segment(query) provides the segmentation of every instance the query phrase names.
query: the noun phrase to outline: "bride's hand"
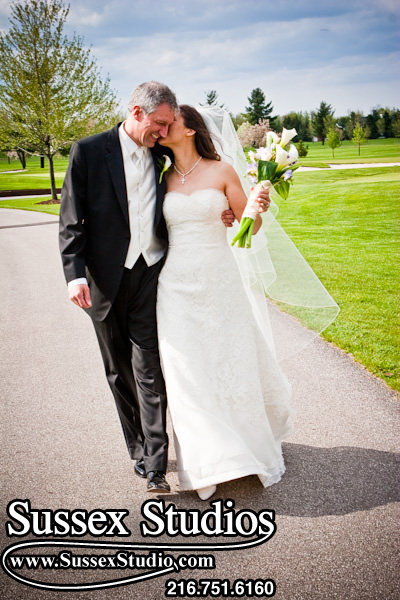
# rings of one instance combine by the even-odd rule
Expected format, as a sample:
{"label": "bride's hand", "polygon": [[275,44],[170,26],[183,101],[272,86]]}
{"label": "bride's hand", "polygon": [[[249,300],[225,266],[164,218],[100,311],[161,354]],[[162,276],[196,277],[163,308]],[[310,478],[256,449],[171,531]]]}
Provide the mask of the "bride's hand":
{"label": "bride's hand", "polygon": [[257,211],[259,214],[267,211],[270,205],[270,199],[269,190],[265,188],[260,184],[258,184],[252,188],[249,197],[248,202],[248,206],[257,208],[258,203],[258,209]]}
{"label": "bride's hand", "polygon": [[221,219],[225,226],[228,227],[232,227],[235,220],[234,212],[230,209],[227,210],[223,211],[221,215]]}

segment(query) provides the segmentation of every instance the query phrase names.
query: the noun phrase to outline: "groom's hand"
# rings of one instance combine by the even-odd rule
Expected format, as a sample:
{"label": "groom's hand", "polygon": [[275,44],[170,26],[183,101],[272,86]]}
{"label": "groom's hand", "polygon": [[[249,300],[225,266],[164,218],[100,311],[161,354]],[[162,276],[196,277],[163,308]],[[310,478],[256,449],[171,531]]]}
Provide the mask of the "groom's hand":
{"label": "groom's hand", "polygon": [[225,226],[228,227],[232,227],[235,220],[234,212],[230,209],[227,210],[223,211],[221,215],[221,219]]}
{"label": "groom's hand", "polygon": [[73,302],[78,306],[82,308],[90,308],[92,305],[89,286],[85,284],[78,284],[71,287],[69,291],[69,299]]}

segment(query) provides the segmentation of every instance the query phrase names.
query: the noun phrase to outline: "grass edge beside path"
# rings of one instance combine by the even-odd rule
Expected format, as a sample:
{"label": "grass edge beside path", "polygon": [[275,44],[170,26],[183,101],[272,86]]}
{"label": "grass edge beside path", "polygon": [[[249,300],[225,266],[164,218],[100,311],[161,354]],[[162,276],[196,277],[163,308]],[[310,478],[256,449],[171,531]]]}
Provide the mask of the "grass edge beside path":
{"label": "grass edge beside path", "polygon": [[51,197],[46,197],[40,198],[36,197],[32,198],[33,197],[19,198],[19,197],[14,199],[0,200],[0,208],[16,209],[23,210],[41,212],[49,214],[53,214],[58,216],[60,211],[60,204],[39,204],[39,203],[47,200],[51,200]]}

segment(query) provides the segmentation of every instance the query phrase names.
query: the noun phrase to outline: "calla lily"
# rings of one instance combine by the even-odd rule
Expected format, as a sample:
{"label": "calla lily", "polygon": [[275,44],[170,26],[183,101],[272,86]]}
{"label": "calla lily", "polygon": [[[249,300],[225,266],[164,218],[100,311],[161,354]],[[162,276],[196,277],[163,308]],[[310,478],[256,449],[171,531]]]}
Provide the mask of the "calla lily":
{"label": "calla lily", "polygon": [[291,163],[295,163],[298,160],[299,156],[298,150],[294,144],[291,144],[289,150],[289,154],[291,158]]}
{"label": "calla lily", "polygon": [[276,148],[276,161],[278,164],[278,168],[282,168],[288,165],[293,161],[290,155],[289,151],[285,150],[279,145]]}
{"label": "calla lily", "polygon": [[162,161],[161,159],[161,164],[162,168],[159,179],[159,184],[161,184],[164,173],[171,167],[172,163],[172,162],[169,156],[167,155],[163,155],[164,162],[162,165]]}
{"label": "calla lily", "polygon": [[281,169],[286,166],[295,162],[298,158],[298,152],[296,147],[292,144],[288,150],[284,150],[281,146],[276,146],[276,161]]}
{"label": "calla lily", "polygon": [[270,130],[267,134],[267,146],[271,146],[273,144],[278,144],[279,142],[279,137],[275,132],[271,131]]}
{"label": "calla lily", "polygon": [[290,130],[286,130],[284,127],[282,130],[280,145],[283,149],[297,134],[297,132],[295,128],[294,128]]}

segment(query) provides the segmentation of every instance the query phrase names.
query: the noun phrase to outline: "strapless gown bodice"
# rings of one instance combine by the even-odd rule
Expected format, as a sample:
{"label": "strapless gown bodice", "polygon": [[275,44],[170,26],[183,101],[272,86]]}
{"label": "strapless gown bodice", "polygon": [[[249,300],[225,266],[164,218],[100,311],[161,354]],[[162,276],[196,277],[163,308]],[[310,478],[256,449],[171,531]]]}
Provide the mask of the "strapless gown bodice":
{"label": "strapless gown bodice", "polygon": [[228,201],[224,193],[216,189],[211,188],[199,190],[191,194],[186,194],[174,191],[167,194],[164,201],[163,210],[168,229],[169,241],[169,248],[189,246],[226,245],[226,229],[220,219],[221,212],[229,208]]}

